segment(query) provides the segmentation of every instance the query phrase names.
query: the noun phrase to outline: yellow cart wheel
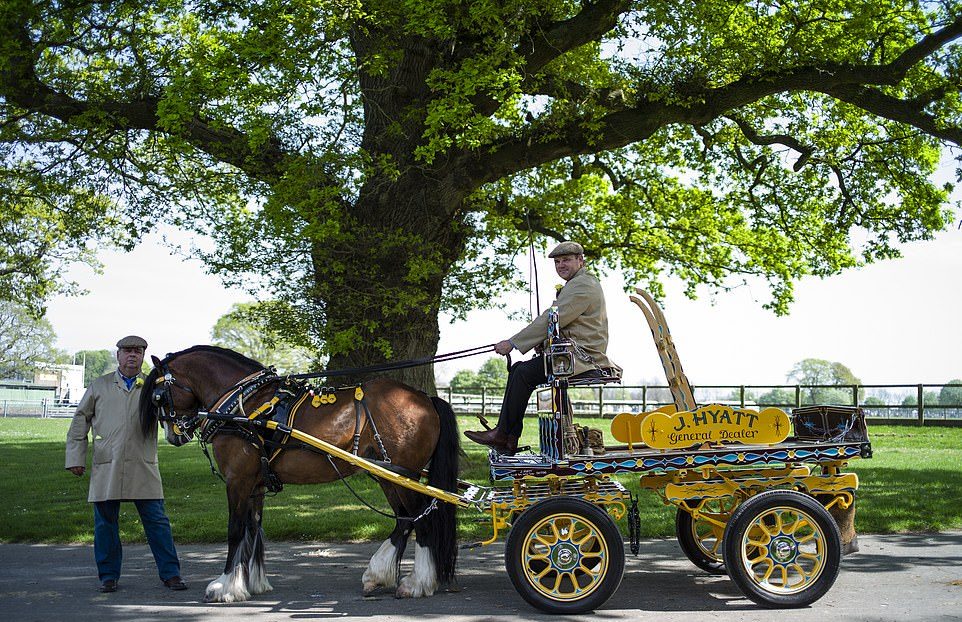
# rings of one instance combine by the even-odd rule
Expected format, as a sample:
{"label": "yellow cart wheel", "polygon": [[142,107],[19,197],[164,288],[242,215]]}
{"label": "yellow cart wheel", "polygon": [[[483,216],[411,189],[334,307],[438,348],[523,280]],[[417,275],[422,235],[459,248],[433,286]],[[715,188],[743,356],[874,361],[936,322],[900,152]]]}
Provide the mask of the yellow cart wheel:
{"label": "yellow cart wheel", "polygon": [[840,534],[835,521],[820,503],[809,495],[793,491],[775,490],[759,494],[745,501],[733,514],[725,531],[723,545],[725,565],[731,578],[745,595],[760,605],[776,608],[803,607],[815,602],[831,588],[838,574],[841,556]]}
{"label": "yellow cart wheel", "polygon": [[726,525],[738,501],[733,497],[725,497],[706,501],[698,510],[700,515],[697,519],[689,512],[679,507],[676,514],[676,536],[682,550],[688,559],[699,568],[710,574],[721,575],[726,574],[723,558],[723,537]]}
{"label": "yellow cart wheel", "polygon": [[516,590],[529,604],[547,613],[560,614],[574,614],[590,611],[603,605],[619,587],[624,573],[625,556],[622,535],[610,516],[599,507],[575,497],[554,497],[540,502],[523,512],[515,521],[508,536],[505,555],[507,572]]}

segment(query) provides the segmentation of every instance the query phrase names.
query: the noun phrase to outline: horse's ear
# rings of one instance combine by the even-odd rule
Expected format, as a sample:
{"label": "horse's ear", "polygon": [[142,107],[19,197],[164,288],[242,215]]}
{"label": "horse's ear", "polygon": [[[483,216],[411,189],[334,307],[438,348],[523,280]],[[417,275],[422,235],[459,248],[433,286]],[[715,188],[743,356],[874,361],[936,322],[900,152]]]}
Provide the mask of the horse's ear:
{"label": "horse's ear", "polygon": [[151,359],[152,363],[155,368],[159,368],[161,366],[161,362],[155,355],[151,355]]}

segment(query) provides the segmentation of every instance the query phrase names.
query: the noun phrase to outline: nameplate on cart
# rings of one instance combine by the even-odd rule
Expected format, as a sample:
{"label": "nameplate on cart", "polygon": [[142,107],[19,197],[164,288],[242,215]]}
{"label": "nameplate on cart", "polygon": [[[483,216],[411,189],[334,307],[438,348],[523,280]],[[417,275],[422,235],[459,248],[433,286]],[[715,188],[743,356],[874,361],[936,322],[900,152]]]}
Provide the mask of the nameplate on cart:
{"label": "nameplate on cart", "polygon": [[668,414],[655,412],[646,417],[642,426],[642,440],[650,447],[660,449],[684,448],[705,443],[714,444],[727,443],[772,445],[784,441],[790,433],[790,422],[786,413],[779,408],[767,408],[760,411],[733,408],[725,405],[713,404],[690,411],[685,411]]}

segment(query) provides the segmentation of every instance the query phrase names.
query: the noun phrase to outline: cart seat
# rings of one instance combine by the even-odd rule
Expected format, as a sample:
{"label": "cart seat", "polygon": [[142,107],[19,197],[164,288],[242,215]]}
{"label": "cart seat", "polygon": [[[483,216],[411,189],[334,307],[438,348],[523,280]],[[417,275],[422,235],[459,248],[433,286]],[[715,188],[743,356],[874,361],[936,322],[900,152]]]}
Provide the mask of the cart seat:
{"label": "cart seat", "polygon": [[[617,367],[611,367],[598,370],[594,370],[569,378],[568,383],[569,386],[601,385],[612,383],[620,383],[622,379],[621,374],[621,369]],[[593,374],[592,371],[600,372],[600,374]]]}

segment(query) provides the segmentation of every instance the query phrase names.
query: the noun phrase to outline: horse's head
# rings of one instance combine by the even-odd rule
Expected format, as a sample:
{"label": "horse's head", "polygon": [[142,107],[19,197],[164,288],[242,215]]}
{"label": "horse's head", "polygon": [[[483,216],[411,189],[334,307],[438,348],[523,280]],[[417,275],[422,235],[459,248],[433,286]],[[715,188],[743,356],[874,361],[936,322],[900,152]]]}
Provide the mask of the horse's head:
{"label": "horse's head", "polygon": [[140,410],[142,427],[145,435],[156,426],[158,421],[163,425],[167,441],[176,446],[184,445],[192,439],[194,432],[200,423],[199,411],[203,407],[194,389],[184,379],[178,380],[172,373],[169,366],[169,357],[163,361],[152,355],[153,368],[145,380],[145,385],[140,398]]}
{"label": "horse's head", "polygon": [[230,350],[209,346],[196,346],[187,350],[169,355],[162,360],[152,357],[153,368],[146,378],[139,405],[143,434],[148,435],[160,421],[164,428],[167,441],[177,447],[189,442],[202,422],[206,410],[239,378],[244,376],[252,369],[265,369],[259,363]]}

